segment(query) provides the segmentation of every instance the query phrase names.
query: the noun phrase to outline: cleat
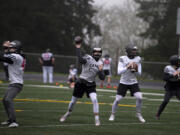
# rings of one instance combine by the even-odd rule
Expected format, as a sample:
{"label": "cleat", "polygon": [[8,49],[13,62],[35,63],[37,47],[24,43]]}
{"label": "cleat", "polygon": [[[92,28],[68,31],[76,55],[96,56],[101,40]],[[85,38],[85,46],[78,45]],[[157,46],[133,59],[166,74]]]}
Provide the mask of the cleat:
{"label": "cleat", "polygon": [[11,128],[15,128],[19,126],[19,124],[15,122],[12,123],[7,127]]}
{"label": "cleat", "polygon": [[112,113],[109,119],[109,121],[114,121],[115,117],[114,113],[113,115]]}
{"label": "cleat", "polygon": [[95,126],[100,126],[100,121],[99,120],[95,120]]}
{"label": "cleat", "polygon": [[107,85],[106,89],[107,88],[111,88],[111,85]]}
{"label": "cleat", "polygon": [[136,113],[136,117],[138,118],[140,122],[145,123],[145,119],[142,117],[141,113]]}
{"label": "cleat", "polygon": [[67,113],[66,113],[60,118],[60,122],[64,122],[70,114],[68,111]]}
{"label": "cleat", "polygon": [[2,125],[9,125],[11,123],[9,121],[5,121],[0,124]]}
{"label": "cleat", "polygon": [[60,118],[60,122],[64,122],[65,121],[67,117],[66,116],[63,116]]}
{"label": "cleat", "polygon": [[100,88],[103,88],[103,85],[101,83]]}
{"label": "cleat", "polygon": [[156,118],[158,121],[160,118],[160,117],[157,113]]}

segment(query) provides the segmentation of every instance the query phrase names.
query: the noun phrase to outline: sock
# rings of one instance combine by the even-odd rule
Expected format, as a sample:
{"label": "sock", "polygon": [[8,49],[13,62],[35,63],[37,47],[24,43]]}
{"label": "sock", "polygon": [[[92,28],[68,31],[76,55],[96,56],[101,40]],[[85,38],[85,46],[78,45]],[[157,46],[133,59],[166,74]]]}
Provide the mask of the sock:
{"label": "sock", "polygon": [[115,114],[117,108],[120,101],[123,97],[120,95],[116,95],[116,99],[115,99],[113,104],[112,107],[112,114]]}
{"label": "sock", "polygon": [[93,110],[94,114],[98,114],[99,112],[99,105],[97,99],[97,94],[95,93],[90,93],[90,97],[93,104]]}

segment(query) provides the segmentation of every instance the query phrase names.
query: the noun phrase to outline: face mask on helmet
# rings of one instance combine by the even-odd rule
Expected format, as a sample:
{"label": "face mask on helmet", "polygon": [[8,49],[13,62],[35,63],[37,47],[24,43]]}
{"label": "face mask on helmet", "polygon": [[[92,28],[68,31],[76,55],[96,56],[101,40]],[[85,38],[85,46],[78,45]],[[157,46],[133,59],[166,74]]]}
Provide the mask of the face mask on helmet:
{"label": "face mask on helmet", "polygon": [[135,46],[129,46],[125,48],[127,49],[126,50],[127,56],[131,59],[132,59],[139,54],[138,53],[137,51],[139,49]]}
{"label": "face mask on helmet", "polygon": [[75,67],[75,65],[73,63],[71,66],[70,64],[70,69],[76,68]]}
{"label": "face mask on helmet", "polygon": [[174,55],[170,57],[170,63],[172,66],[176,66],[177,68],[180,67],[180,57],[178,55]]}
{"label": "face mask on helmet", "polygon": [[11,53],[20,53],[21,51],[21,42],[17,40],[10,42],[9,51]]}
{"label": "face mask on helmet", "polygon": [[93,51],[93,55],[92,53],[93,58],[97,61],[101,58],[102,54],[102,49],[100,48],[94,48]]}
{"label": "face mask on helmet", "polygon": [[109,59],[109,55],[107,54],[103,57],[105,57],[105,59]]}

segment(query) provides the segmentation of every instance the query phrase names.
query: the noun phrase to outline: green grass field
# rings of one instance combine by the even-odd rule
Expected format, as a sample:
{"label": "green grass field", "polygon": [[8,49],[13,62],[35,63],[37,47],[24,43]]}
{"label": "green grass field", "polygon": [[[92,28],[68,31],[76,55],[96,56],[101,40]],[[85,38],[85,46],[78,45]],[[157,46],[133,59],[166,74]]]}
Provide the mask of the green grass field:
{"label": "green grass field", "polygon": [[[15,104],[17,119],[20,126],[17,128],[11,129],[4,126],[0,126],[0,135],[117,135],[115,134],[127,135],[179,135],[180,131],[180,104],[174,97],[168,105],[164,111],[162,115],[160,120],[156,120],[155,117],[156,112],[161,102],[160,99],[164,99],[162,95],[164,92],[163,90],[147,90],[143,89],[144,95],[142,113],[147,122],[143,124],[139,122],[135,115],[135,99],[130,97],[129,94],[121,102],[117,112],[115,121],[113,122],[108,121],[110,114],[111,108],[111,104],[113,103],[115,94],[115,90],[109,91],[98,91],[98,100],[100,104],[100,114],[101,126],[97,127],[94,124],[94,118],[92,110],[92,105],[89,99],[84,96],[76,105],[72,115],[68,118],[66,122],[62,123],[59,122],[59,118],[66,112],[68,105],[72,95],[72,89],[60,88],[59,86],[43,87],[39,87],[38,83],[34,83],[35,85],[26,84],[22,92],[16,97]],[[1,102],[0,105],[0,122],[7,120],[5,112]],[[2,100],[7,85],[0,84],[0,100]],[[159,92],[161,95],[155,95]],[[152,93],[149,95],[146,93]]]}

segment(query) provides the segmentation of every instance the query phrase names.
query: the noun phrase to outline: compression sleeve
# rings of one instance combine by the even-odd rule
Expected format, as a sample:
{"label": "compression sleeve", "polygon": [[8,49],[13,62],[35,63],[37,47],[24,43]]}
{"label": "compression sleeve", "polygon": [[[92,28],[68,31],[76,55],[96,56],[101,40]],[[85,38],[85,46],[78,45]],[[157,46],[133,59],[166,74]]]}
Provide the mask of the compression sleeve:
{"label": "compression sleeve", "polygon": [[86,64],[87,62],[87,60],[83,58],[83,56],[80,48],[76,48],[76,56],[77,56],[80,63],[82,64]]}
{"label": "compression sleeve", "polygon": [[1,56],[0,57],[0,61],[5,62],[9,64],[13,64],[13,63],[12,59],[7,57]]}

